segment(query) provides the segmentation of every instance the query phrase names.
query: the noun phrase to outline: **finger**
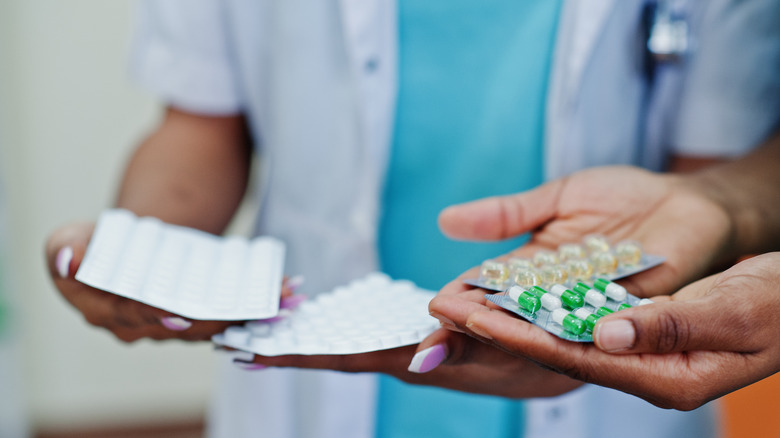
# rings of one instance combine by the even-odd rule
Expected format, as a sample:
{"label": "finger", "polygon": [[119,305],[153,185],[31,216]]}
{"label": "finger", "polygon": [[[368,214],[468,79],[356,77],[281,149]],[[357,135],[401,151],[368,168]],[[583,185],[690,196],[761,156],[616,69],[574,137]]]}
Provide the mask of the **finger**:
{"label": "finger", "polygon": [[301,275],[297,275],[289,278],[285,277],[283,281],[282,286],[281,297],[284,298],[292,296],[299,287],[305,283],[305,277]]}
{"label": "finger", "polygon": [[396,375],[400,369],[405,371],[417,345],[412,345],[393,349],[376,351],[365,353],[346,355],[301,355],[265,356],[255,356],[254,363],[275,367],[290,367],[310,369],[326,369],[344,372],[381,372]]}
{"label": "finger", "polygon": [[446,208],[439,215],[439,226],[444,234],[453,239],[470,240],[498,240],[514,237],[539,227],[556,216],[558,200],[565,180],[557,180],[530,191],[514,195],[488,198]]}
{"label": "finger", "polygon": [[78,269],[87,247],[94,229],[94,224],[90,222],[80,222],[64,226],[54,231],[47,240],[45,252],[48,267],[52,278],[65,278],[72,277]]}
{"label": "finger", "polygon": [[429,372],[436,368],[446,360],[450,353],[450,343],[452,343],[454,338],[454,332],[443,328],[435,331],[427,337],[417,346],[416,351],[408,367],[408,371],[421,374]]}
{"label": "finger", "polygon": [[436,318],[441,322],[443,327],[453,330],[461,331],[464,330],[466,321],[470,314],[484,309],[486,301],[484,297],[486,291],[479,289],[470,289],[455,295],[444,295],[440,294],[434,297],[429,304],[429,311],[430,315]]}
{"label": "finger", "polygon": [[752,347],[749,330],[749,322],[753,316],[745,304],[731,298],[733,294],[706,296],[712,293],[712,287],[715,280],[711,277],[687,286],[678,294],[691,295],[704,298],[688,300],[671,300],[625,310],[603,318],[598,321],[594,329],[594,342],[599,349],[609,353],[666,353],[701,350],[749,352]]}

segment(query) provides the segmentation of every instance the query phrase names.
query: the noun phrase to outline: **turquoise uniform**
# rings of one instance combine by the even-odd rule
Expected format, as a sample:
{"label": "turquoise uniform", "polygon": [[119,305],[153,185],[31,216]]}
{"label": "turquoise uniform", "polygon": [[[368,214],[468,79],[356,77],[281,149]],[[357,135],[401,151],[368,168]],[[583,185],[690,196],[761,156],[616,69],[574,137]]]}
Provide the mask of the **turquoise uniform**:
{"label": "turquoise uniform", "polygon": [[[397,279],[408,279],[427,289],[437,290],[466,269],[520,245],[523,238],[505,242],[480,244],[450,241],[438,231],[437,214],[446,206],[494,195],[509,194],[533,188],[543,181],[543,130],[546,93],[560,0],[493,0],[482,2],[463,0],[399,1],[399,90],[394,137],[383,200],[383,216],[378,237],[382,270]],[[381,377],[376,437],[518,437],[521,433],[522,402],[493,397],[472,395],[441,389],[408,385],[389,377]]]}

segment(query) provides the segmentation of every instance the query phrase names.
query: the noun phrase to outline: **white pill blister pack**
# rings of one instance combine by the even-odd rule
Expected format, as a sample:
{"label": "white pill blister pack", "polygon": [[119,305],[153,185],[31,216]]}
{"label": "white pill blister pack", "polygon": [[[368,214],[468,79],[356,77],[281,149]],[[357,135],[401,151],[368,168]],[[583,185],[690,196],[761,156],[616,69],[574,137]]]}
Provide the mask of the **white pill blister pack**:
{"label": "white pill blister pack", "polygon": [[413,283],[406,281],[393,281],[384,274],[371,274],[366,277],[302,303],[285,318],[271,322],[257,321],[249,322],[242,326],[234,326],[212,338],[216,344],[264,356],[274,356],[291,354],[308,355],[329,354],[338,355],[355,354],[394,348],[418,343],[439,327],[439,321],[429,315],[428,304],[435,293],[417,288]]}
{"label": "white pill blister pack", "polygon": [[250,320],[273,317],[278,314],[284,263],[285,245],[274,238],[261,237],[250,240],[240,237],[221,237],[189,228],[166,224],[155,218],[139,218],[127,210],[111,209],[101,214],[83,260],[76,275],[77,280],[90,286],[147,304],[194,320]]}

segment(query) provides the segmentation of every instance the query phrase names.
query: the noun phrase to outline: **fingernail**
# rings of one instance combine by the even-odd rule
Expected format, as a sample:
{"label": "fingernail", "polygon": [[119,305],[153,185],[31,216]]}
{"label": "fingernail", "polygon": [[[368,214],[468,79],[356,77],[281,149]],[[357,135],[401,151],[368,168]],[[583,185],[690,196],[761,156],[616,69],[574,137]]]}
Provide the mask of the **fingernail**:
{"label": "fingernail", "polygon": [[440,326],[448,330],[461,333],[465,333],[465,332],[453,324],[442,322],[440,322]]}
{"label": "fingernail", "polygon": [[163,326],[170,330],[177,331],[182,331],[186,330],[192,326],[192,322],[180,317],[164,317],[160,319]]}
{"label": "fingernail", "polygon": [[430,316],[431,316],[437,319],[443,324],[448,324],[454,326],[455,326],[454,322],[440,314],[436,312],[429,312]]}
{"label": "fingernail", "polygon": [[289,309],[291,310],[296,308],[303,302],[307,299],[307,295],[295,295],[291,296],[285,297],[280,300],[280,309]]}
{"label": "fingernail", "polygon": [[483,338],[491,340],[494,339],[489,334],[480,327],[476,325],[473,323],[467,323],[466,326],[469,330]]}
{"label": "fingernail", "polygon": [[73,250],[70,246],[66,246],[59,251],[56,257],[55,265],[58,273],[61,278],[67,278],[69,274],[70,264],[74,255]]}
{"label": "fingernail", "polygon": [[436,368],[447,358],[448,350],[445,344],[437,344],[415,354],[407,370],[414,373],[426,373]]}
{"label": "fingernail", "polygon": [[301,275],[297,275],[287,280],[286,285],[288,289],[292,292],[293,292],[299,287],[303,284],[305,283],[305,277]]}
{"label": "fingernail", "polygon": [[257,371],[262,370],[268,368],[267,366],[260,364],[247,364],[235,363],[235,365],[242,369],[246,371]]}
{"label": "fingernail", "polygon": [[635,343],[636,334],[634,326],[631,321],[623,319],[605,321],[596,325],[594,336],[594,340],[597,346],[602,350],[608,352],[617,352],[629,349],[633,347]]}
{"label": "fingernail", "polygon": [[291,311],[288,309],[280,308],[280,309],[276,316],[270,318],[258,320],[256,320],[265,323],[273,323],[281,321],[285,319],[291,315]]}
{"label": "fingernail", "polygon": [[238,367],[246,371],[255,371],[262,370],[268,368],[266,365],[254,363],[253,361],[249,361],[238,358],[233,360],[233,364]]}

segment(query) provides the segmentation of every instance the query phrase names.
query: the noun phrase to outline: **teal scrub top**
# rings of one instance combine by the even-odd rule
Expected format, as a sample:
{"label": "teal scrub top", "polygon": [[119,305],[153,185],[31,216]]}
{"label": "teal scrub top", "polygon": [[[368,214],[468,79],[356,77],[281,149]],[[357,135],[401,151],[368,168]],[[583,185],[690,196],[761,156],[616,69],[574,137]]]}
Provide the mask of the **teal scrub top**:
{"label": "teal scrub top", "polygon": [[[546,91],[561,0],[489,0],[477,2],[469,0],[399,0],[399,90],[394,137],[387,173],[379,235],[380,260],[383,271],[397,279],[408,279],[427,289],[437,290],[467,269],[522,244],[524,238],[498,243],[467,243],[447,240],[437,228],[437,215],[447,206],[488,196],[515,193],[533,188],[543,181],[543,133]],[[522,433],[522,404],[518,401],[406,384],[389,377],[381,377],[376,436],[381,438],[446,437],[519,437]]]}

